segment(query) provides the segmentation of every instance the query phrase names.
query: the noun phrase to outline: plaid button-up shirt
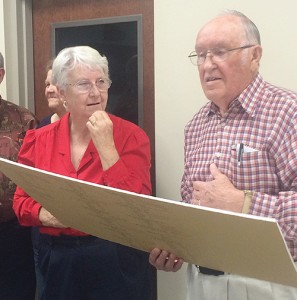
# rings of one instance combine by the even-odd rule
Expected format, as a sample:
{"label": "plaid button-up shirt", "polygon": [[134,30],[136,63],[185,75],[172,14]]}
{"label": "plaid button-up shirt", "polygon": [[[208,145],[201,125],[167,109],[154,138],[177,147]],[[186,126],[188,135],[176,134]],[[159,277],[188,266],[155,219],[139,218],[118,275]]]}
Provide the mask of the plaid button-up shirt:
{"label": "plaid button-up shirt", "polygon": [[[215,163],[221,172],[227,176],[236,188],[243,190],[253,190],[253,195],[249,213],[254,215],[275,218],[279,224],[293,259],[297,261],[297,101],[297,94],[291,91],[276,87],[264,81],[258,73],[255,80],[242,92],[240,96],[231,103],[227,114],[223,116],[220,115],[218,107],[210,102],[201,109],[185,127],[185,165],[181,188],[182,197],[184,202],[191,202],[193,189],[192,185],[194,181],[211,181],[211,176],[209,167],[211,163]],[[238,148],[241,143],[244,147],[239,164],[238,159]]]}

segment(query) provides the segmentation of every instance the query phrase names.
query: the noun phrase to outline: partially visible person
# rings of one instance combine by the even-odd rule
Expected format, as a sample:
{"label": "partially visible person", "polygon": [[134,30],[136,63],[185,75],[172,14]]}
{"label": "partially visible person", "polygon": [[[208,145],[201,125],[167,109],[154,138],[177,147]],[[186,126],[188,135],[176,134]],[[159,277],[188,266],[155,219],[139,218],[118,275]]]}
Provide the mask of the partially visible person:
{"label": "partially visible person", "polygon": [[[60,96],[56,86],[52,84],[52,66],[53,60],[50,60],[47,64],[46,68],[45,91],[45,96],[48,103],[48,106],[52,113],[47,116],[41,120],[37,127],[38,128],[48,125],[54,122],[59,120],[62,116],[66,114],[66,110],[64,106],[63,101]],[[32,242],[33,246],[35,267],[36,277],[37,291],[37,295],[41,295],[44,288],[44,279],[40,273],[40,270],[38,266],[39,244],[39,238],[40,234],[38,226],[32,226]]]}
{"label": "partially visible person", "polygon": [[[18,162],[34,167],[59,174],[90,182],[143,194],[151,195],[150,168],[150,145],[148,137],[143,130],[134,124],[105,112],[108,99],[108,90],[111,84],[107,59],[99,54],[97,50],[87,46],[78,46],[63,49],[54,60],[52,71],[53,84],[57,87],[67,111],[60,120],[36,130],[28,131],[19,155]],[[45,300],[50,299],[61,299],[82,300],[87,299],[150,300],[152,296],[152,269],[149,263],[147,253],[89,235],[64,225],[18,186],[14,199],[14,209],[21,224],[25,226],[40,226],[38,265],[45,284],[40,298]]]}
{"label": "partially visible person", "polygon": [[[12,208],[15,186],[13,182],[8,178],[4,174],[0,173],[0,299],[7,300],[31,300],[35,299],[35,277],[33,256],[30,229],[19,225],[17,218]],[[35,116],[30,111],[4,99],[0,96],[0,157],[14,161],[17,161],[18,152],[21,146],[27,130],[35,127],[37,123]],[[3,80],[5,73],[4,58],[0,52],[0,85]]]}
{"label": "partially visible person", "polygon": [[[294,261],[297,266],[297,150],[297,93],[273,85],[265,81],[259,73],[259,66],[262,55],[262,50],[259,31],[253,22],[239,11],[227,11],[210,21],[198,32],[195,49],[189,56],[198,68],[201,85],[206,96],[210,101],[196,113],[185,129],[185,149],[184,172],[181,187],[182,201],[197,205],[259,216],[275,218],[280,226],[283,235]],[[259,300],[282,299],[290,300],[297,299],[297,289],[287,286],[226,273],[201,266],[188,264],[188,299],[209,300],[223,299],[234,300]],[[165,250],[153,249],[150,255],[150,261],[158,270],[179,271],[183,260]]]}
{"label": "partially visible person", "polygon": [[47,65],[46,67],[47,75],[45,81],[45,96],[48,102],[48,106],[50,110],[52,113],[47,116],[41,120],[38,126],[38,128],[52,123],[60,119],[66,112],[66,110],[63,104],[63,100],[61,98],[59,94],[56,86],[52,84],[52,66],[53,60],[50,60]]}

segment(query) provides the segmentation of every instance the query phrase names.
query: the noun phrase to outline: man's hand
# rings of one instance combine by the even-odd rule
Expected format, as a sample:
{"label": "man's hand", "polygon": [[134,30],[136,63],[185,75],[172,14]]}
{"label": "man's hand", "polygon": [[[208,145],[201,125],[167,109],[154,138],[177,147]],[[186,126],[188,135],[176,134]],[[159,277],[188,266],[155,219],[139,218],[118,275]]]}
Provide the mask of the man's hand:
{"label": "man's hand", "polygon": [[244,201],[244,192],[235,188],[229,179],[224,174],[219,171],[215,164],[210,164],[210,170],[213,180],[205,182],[199,181],[195,181],[193,184],[193,191],[192,204],[195,204],[207,207],[214,208],[236,212],[242,212]]}
{"label": "man's hand", "polygon": [[183,263],[183,259],[177,257],[172,253],[170,253],[167,251],[156,248],[155,248],[150,252],[149,261],[156,269],[165,271],[170,272],[168,271],[174,272],[178,271],[181,267]]}

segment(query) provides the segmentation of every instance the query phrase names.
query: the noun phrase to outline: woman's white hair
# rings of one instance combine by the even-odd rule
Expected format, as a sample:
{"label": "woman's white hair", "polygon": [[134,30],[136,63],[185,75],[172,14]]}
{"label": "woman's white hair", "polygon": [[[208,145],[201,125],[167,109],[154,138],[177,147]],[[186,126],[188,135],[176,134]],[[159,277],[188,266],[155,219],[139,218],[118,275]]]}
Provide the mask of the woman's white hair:
{"label": "woman's white hair", "polygon": [[85,67],[91,70],[101,70],[109,80],[109,71],[108,62],[106,57],[101,55],[97,50],[91,47],[87,46],[75,46],[71,47],[65,48],[59,52],[57,56],[54,60],[52,68],[52,80],[53,84],[64,90],[68,83],[68,77],[70,72],[74,70],[78,66]]}

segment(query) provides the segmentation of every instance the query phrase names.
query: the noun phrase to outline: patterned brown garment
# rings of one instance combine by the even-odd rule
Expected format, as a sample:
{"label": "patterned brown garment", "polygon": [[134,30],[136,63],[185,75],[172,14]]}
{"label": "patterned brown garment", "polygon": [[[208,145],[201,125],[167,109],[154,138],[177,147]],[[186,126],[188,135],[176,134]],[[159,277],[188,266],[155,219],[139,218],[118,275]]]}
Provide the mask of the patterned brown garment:
{"label": "patterned brown garment", "polygon": [[[27,109],[5,100],[0,96],[0,157],[14,161],[17,161],[17,156],[27,130],[35,128],[37,124],[35,116]],[[15,184],[8,178],[0,172],[0,223],[8,221],[16,217],[12,209],[12,203],[15,190]]]}

